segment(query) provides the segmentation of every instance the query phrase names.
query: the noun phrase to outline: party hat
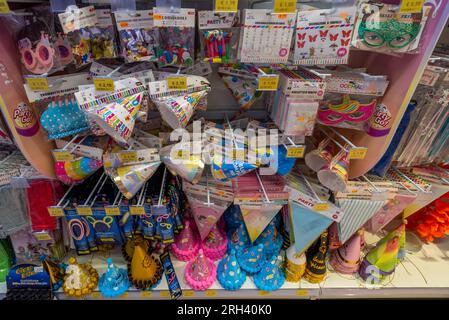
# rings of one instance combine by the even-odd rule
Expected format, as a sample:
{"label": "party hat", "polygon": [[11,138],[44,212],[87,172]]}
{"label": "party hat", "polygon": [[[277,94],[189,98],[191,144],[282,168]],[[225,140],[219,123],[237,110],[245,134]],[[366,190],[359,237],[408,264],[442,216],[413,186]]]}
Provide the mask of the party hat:
{"label": "party hat", "polygon": [[62,266],[61,266],[57,263],[51,259],[51,257],[46,255],[42,255],[40,258],[41,261],[44,269],[49,274],[52,285],[52,289],[54,290],[58,290],[62,285],[64,280],[65,272]]}
{"label": "party hat", "polygon": [[141,104],[143,97],[143,93],[139,93],[128,97],[119,99],[112,103],[96,108],[89,110],[89,117],[93,120],[109,135],[115,140],[120,143],[126,143],[131,135],[133,131],[135,123]]}
{"label": "party hat", "polygon": [[290,213],[294,231],[294,244],[297,252],[300,253],[304,252],[320,235],[325,230],[331,225],[332,221],[331,219],[327,217],[309,209],[302,206],[292,201],[289,206],[290,208]]}
{"label": "party hat", "polygon": [[97,271],[89,264],[79,264],[74,256],[68,260],[69,264],[66,269],[66,274],[64,278],[64,281],[62,286],[65,294],[69,296],[80,297],[91,293],[97,286],[99,277]]}
{"label": "party hat", "polygon": [[228,241],[226,236],[224,232],[217,227],[217,225],[214,225],[209,233],[206,238],[202,241],[201,246],[203,250],[205,255],[209,258],[213,260],[219,260],[225,255],[227,247]]}
{"label": "party hat", "polygon": [[131,262],[128,262],[128,277],[131,283],[138,289],[149,289],[154,287],[158,284],[162,277],[163,269],[160,261],[155,259],[150,255],[142,244],[137,244],[134,249],[134,253]]}
{"label": "party hat", "polygon": [[174,256],[179,260],[184,261],[188,261],[194,258],[197,254],[200,247],[200,243],[197,235],[194,231],[190,223],[190,221],[186,221],[184,229],[175,237],[175,242],[172,244],[171,249]]}
{"label": "party hat", "polygon": [[133,239],[128,239],[125,244],[124,243],[121,250],[124,258],[127,262],[131,261],[134,254],[134,252],[135,246],[139,244],[143,246],[143,247],[146,253],[147,252],[149,248],[149,242],[141,236],[139,235],[135,235]]}
{"label": "party hat", "polygon": [[160,164],[160,162],[152,162],[139,165],[135,165],[125,166],[110,170],[108,173],[114,182],[122,193],[127,199],[131,199],[152,176],[156,171]]}
{"label": "party hat", "polygon": [[405,230],[406,228],[406,224],[405,222],[401,224],[395,229],[388,234],[378,242],[378,245],[391,239],[396,236],[399,238],[398,260],[402,259],[405,255],[405,248],[406,234]]}
{"label": "party hat", "polygon": [[307,258],[307,264],[304,276],[306,280],[312,283],[319,283],[323,281],[326,275],[327,271],[326,264],[325,260],[328,249],[328,232],[326,231],[321,234],[319,239],[317,240],[316,245],[311,247],[306,254]]}
{"label": "party hat", "polygon": [[333,222],[330,226],[328,230],[329,232],[329,250],[332,251],[342,246],[342,244],[340,240],[339,239],[339,233],[338,226],[337,222]]}
{"label": "party hat", "polygon": [[256,286],[259,290],[271,291],[279,289],[283,285],[285,281],[285,277],[279,265],[282,260],[279,256],[273,255],[270,260],[267,261],[262,267],[260,271],[254,277],[254,282]]}
{"label": "party hat", "polygon": [[100,277],[99,284],[99,288],[102,293],[106,297],[114,297],[119,296],[126,292],[130,285],[127,274],[126,270],[122,268],[118,268],[112,263],[112,259],[109,257],[107,261],[108,265],[107,271]]}
{"label": "party hat", "polygon": [[194,218],[199,232],[202,240],[205,239],[211,230],[216,224],[227,208],[221,206],[213,204],[208,204],[194,197],[187,194],[187,196],[192,212]]}
{"label": "party hat", "polygon": [[211,166],[211,170],[213,177],[217,180],[224,182],[228,181],[231,179],[244,175],[249,172],[255,170],[257,166],[238,159],[229,158],[227,157],[223,157],[220,155],[218,156],[214,156]]}
{"label": "party hat", "polygon": [[198,182],[202,175],[205,165],[202,160],[201,155],[191,154],[187,157],[184,157],[183,154],[179,157],[179,152],[183,153],[183,147],[181,143],[170,145],[161,148],[160,152],[160,156],[162,161],[170,171],[173,175],[177,175],[186,180],[194,184]]}
{"label": "party hat", "polygon": [[238,103],[244,110],[248,110],[255,102],[257,98],[261,96],[261,92],[257,91],[257,85],[258,87],[257,81],[250,79],[245,79],[234,76],[223,76],[222,78],[225,84],[231,92],[234,97]]}
{"label": "party hat", "polygon": [[208,258],[204,254],[201,248],[196,258],[188,262],[186,266],[185,273],[185,278],[188,285],[195,290],[205,290],[211,286],[215,280],[216,276],[216,267],[214,263]]}
{"label": "party hat", "polygon": [[284,269],[285,276],[287,281],[292,282],[299,282],[305,271],[307,262],[305,253],[297,253],[295,247],[292,245],[287,249],[286,254],[286,258],[285,262]]}
{"label": "party hat", "polygon": [[246,280],[246,274],[244,270],[240,266],[237,260],[235,250],[232,249],[230,253],[224,258],[220,262],[217,269],[217,277],[218,281],[223,288],[227,290],[239,290],[243,284]]}
{"label": "party hat", "polygon": [[317,174],[320,183],[329,189],[334,192],[342,192],[346,190],[347,183],[349,175],[348,176],[349,164],[349,158],[348,154],[343,154],[337,159],[338,155],[335,157],[336,161],[332,160],[330,164],[325,165]]}
{"label": "party hat", "polygon": [[56,161],[55,165],[55,169],[56,175],[59,180],[65,184],[70,184],[77,183],[81,182],[94,173],[103,165],[101,161],[96,160],[86,157],[82,157],[74,160],[64,161]]}
{"label": "party hat", "polygon": [[274,255],[278,255],[283,243],[283,237],[278,231],[275,225],[275,221],[271,221],[265,229],[256,240],[254,244],[263,244],[264,248],[264,253],[268,258]]}
{"label": "party hat", "polygon": [[262,206],[258,205],[240,205],[241,210],[244,221],[250,237],[251,242],[254,242],[259,236],[262,232],[272,220],[282,207],[282,205],[270,204],[266,204]]}
{"label": "party hat", "polygon": [[396,235],[388,240],[381,240],[365,257],[359,268],[359,274],[361,278],[370,283],[375,284],[380,284],[385,277],[393,273],[397,264],[400,240],[400,236]]}
{"label": "party hat", "polygon": [[361,260],[361,251],[363,243],[363,230],[361,230],[355,234],[341,247],[331,253],[330,259],[330,263],[335,270],[340,273],[345,274],[351,274],[357,272],[359,268]]}
{"label": "party hat", "polygon": [[240,265],[247,273],[253,274],[259,272],[262,267],[262,265],[265,261],[263,250],[263,244],[252,246],[244,248],[242,251],[237,253],[237,258]]}
{"label": "party hat", "polygon": [[161,115],[163,120],[173,129],[182,128],[186,127],[195,110],[199,103],[206,95],[208,91],[199,91],[180,96],[174,97],[170,97],[166,99],[154,101]]}
{"label": "party hat", "polygon": [[228,242],[228,252],[230,252],[233,248],[237,253],[239,252],[251,244],[246,228],[244,224],[241,224],[237,229],[233,230],[231,230],[228,234],[229,241]]}

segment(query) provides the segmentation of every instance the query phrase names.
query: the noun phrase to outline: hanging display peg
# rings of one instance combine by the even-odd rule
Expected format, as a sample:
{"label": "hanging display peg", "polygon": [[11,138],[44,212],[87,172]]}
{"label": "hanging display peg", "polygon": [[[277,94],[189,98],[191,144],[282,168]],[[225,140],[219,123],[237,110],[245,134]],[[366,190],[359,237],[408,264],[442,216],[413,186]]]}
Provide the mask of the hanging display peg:
{"label": "hanging display peg", "polygon": [[265,199],[264,200],[264,204],[271,204],[274,202],[270,200],[264,186],[262,181],[257,170],[256,171],[256,176],[263,193]]}
{"label": "hanging display peg", "polygon": [[163,177],[162,178],[160,191],[157,205],[153,205],[151,208],[151,212],[158,215],[167,213],[167,209],[165,205],[163,204],[163,200],[165,189],[166,180],[167,172],[167,167],[164,167]]}
{"label": "hanging display peg", "polygon": [[[322,125],[318,128],[329,138],[341,149],[347,152],[348,154],[348,158],[351,160],[360,159],[358,160],[363,160],[366,156],[366,154],[368,150],[366,147],[360,147],[355,145],[348,139],[343,135],[338,132],[338,131],[331,127],[325,127],[329,129],[330,129],[332,133],[330,134],[325,130],[324,129]],[[338,137],[346,143],[346,146],[342,146],[336,139],[333,138],[336,136]]]}
{"label": "hanging display peg", "polygon": [[322,201],[320,197],[317,194],[309,181],[305,175],[300,171],[299,172],[300,176],[301,176],[309,189],[312,195],[315,199],[318,202],[313,205],[312,210],[320,212],[325,211],[329,211],[331,207],[328,201]]}
{"label": "hanging display peg", "polygon": [[133,205],[130,205],[129,208],[130,214],[135,215],[144,215],[146,212],[144,204],[145,198],[144,196],[147,188],[148,182],[146,182],[142,187],[140,190],[140,192],[138,198],[137,203]]}
{"label": "hanging display peg", "polygon": [[93,211],[91,205],[89,204],[91,199],[94,195],[94,194],[98,193],[99,187],[101,188],[104,184],[107,178],[107,176],[105,172],[103,172],[99,179],[92,190],[87,198],[82,205],[78,205],[76,208],[76,212],[80,215],[92,215]]}
{"label": "hanging display peg", "polygon": [[65,201],[72,190],[75,186],[75,184],[72,184],[68,189],[66,192],[56,205],[52,206],[49,206],[47,209],[50,216],[57,217],[61,217],[65,216],[65,214],[64,210],[70,202],[70,199],[66,201]]}

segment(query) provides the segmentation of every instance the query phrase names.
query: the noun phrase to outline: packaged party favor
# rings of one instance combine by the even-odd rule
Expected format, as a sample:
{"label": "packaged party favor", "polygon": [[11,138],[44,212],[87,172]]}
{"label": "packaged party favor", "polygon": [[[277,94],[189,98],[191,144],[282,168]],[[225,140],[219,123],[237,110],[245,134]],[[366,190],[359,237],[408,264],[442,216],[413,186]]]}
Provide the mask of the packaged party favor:
{"label": "packaged party favor", "polygon": [[90,28],[91,33],[92,45],[92,59],[97,60],[104,58],[114,58],[118,56],[117,44],[115,34],[112,18],[112,14],[110,9],[96,9],[96,14],[98,23],[94,26]]}
{"label": "packaged party favor", "polygon": [[127,62],[142,61],[152,61],[156,59],[156,49],[159,45],[158,34],[153,21],[153,10],[139,10],[134,13],[126,12],[116,12],[115,15],[117,26],[119,33],[122,51],[122,55],[126,60]]}
{"label": "packaged party favor", "polygon": [[206,60],[221,63],[233,62],[236,58],[239,39],[239,12],[225,12],[203,11],[199,11],[198,16],[201,50],[202,57]]}
{"label": "packaged party favor", "polygon": [[160,41],[156,54],[160,67],[169,66],[182,66],[186,67],[192,65],[194,60],[195,32],[195,9],[180,9],[180,12],[174,13],[166,12],[156,7],[154,10],[154,25],[157,27]]}

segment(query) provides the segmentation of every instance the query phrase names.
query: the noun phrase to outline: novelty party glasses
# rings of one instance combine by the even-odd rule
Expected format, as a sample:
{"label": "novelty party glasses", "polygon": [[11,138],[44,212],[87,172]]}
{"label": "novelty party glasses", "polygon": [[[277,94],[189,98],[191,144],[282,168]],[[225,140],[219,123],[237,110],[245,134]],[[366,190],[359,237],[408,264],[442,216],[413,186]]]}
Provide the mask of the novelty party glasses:
{"label": "novelty party glasses", "polygon": [[55,52],[49,41],[48,35],[46,35],[42,32],[40,41],[37,44],[35,49],[33,51],[31,41],[27,38],[21,41],[20,41],[19,45],[21,57],[21,60],[27,70],[35,74],[45,74],[53,67],[54,61],[53,57]]}

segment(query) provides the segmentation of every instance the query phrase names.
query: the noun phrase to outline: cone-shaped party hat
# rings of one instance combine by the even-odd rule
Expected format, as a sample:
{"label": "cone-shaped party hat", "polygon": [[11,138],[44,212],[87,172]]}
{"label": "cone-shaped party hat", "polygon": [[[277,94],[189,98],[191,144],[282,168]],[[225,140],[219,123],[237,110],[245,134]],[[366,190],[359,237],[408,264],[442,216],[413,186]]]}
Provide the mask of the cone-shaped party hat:
{"label": "cone-shaped party hat", "polygon": [[385,277],[393,273],[397,264],[400,239],[397,235],[386,241],[380,241],[365,257],[359,268],[359,276],[366,281],[373,284],[380,284]]}
{"label": "cone-shaped party hat", "polygon": [[282,259],[276,255],[273,255],[270,260],[265,263],[259,273],[254,276],[254,282],[257,288],[261,290],[270,291],[277,290],[283,285],[285,281],[285,277],[280,267],[280,262]]}
{"label": "cone-shaped party hat", "polygon": [[143,93],[139,93],[128,97],[116,100],[117,101],[89,111],[89,117],[93,120],[110,136],[118,142],[123,143],[127,142],[133,131],[135,123],[141,104],[143,96]]}
{"label": "cone-shaped party hat", "polygon": [[62,266],[61,266],[50,258],[49,256],[44,255],[40,257],[40,259],[45,270],[48,274],[49,274],[52,285],[52,290],[57,290],[62,286],[65,274],[65,272]]}
{"label": "cone-shaped party hat", "polygon": [[196,258],[192,260],[187,263],[185,271],[185,275],[186,281],[189,286],[195,290],[206,290],[212,285],[215,280],[216,276],[216,267],[214,263],[208,258],[204,254],[201,248]]}
{"label": "cone-shaped party hat", "polygon": [[99,288],[102,293],[105,297],[114,297],[119,296],[126,292],[130,285],[127,274],[126,270],[122,268],[118,268],[112,263],[112,259],[110,257],[107,262],[108,262],[108,268],[106,272],[100,277],[99,284]]}
{"label": "cone-shaped party hat", "polygon": [[234,97],[239,104],[243,108],[241,109],[247,110],[254,104],[257,99],[261,94],[261,92],[257,91],[257,85],[258,87],[257,81],[250,79],[246,79],[240,78],[236,76],[229,76],[227,75],[222,77],[225,84],[231,92]]}
{"label": "cone-shaped party hat", "polygon": [[262,206],[258,205],[240,205],[241,210],[244,221],[250,237],[251,242],[254,242],[273,219],[282,207],[282,205],[270,204]]}
{"label": "cone-shaped party hat", "polygon": [[171,249],[174,256],[179,260],[184,261],[188,261],[194,258],[198,253],[200,247],[200,243],[197,235],[195,231],[191,226],[190,221],[186,221],[184,229],[175,237],[175,242],[172,244]]}
{"label": "cone-shaped party hat", "polygon": [[255,244],[263,244],[264,248],[264,253],[268,258],[274,255],[278,255],[283,243],[283,238],[278,231],[273,220],[269,224],[256,240]]}
{"label": "cone-shaped party hat", "polygon": [[74,160],[64,161],[55,161],[55,169],[56,175],[59,180],[65,184],[81,183],[81,182],[94,173],[103,165],[102,162],[97,160],[86,157],[82,157]]}
{"label": "cone-shaped party hat", "polygon": [[213,260],[218,260],[222,258],[226,253],[228,240],[224,232],[216,225],[214,225],[209,233],[206,238],[202,241],[201,246],[205,255],[209,258]]}
{"label": "cone-shaped party hat", "polygon": [[319,283],[323,281],[326,275],[327,271],[325,260],[328,249],[328,232],[325,230],[317,241],[316,245],[312,246],[307,253],[307,264],[305,273],[304,278],[308,281],[312,283]]}
{"label": "cone-shaped party hat", "polygon": [[246,228],[244,224],[241,224],[238,228],[234,230],[229,232],[228,235],[229,240],[228,243],[228,254],[233,249],[238,253],[245,248],[251,244]]}
{"label": "cone-shaped party hat", "polygon": [[97,272],[91,265],[87,264],[79,264],[74,256],[69,259],[69,264],[66,269],[66,273],[63,284],[62,286],[65,294],[69,296],[80,297],[91,293],[97,286],[99,277]]}
{"label": "cone-shaped party hat", "polygon": [[171,97],[166,99],[160,100],[156,100],[155,103],[161,115],[163,120],[173,129],[182,128],[186,127],[200,101],[207,95],[207,91],[199,91],[176,97]]}
{"label": "cone-shaped party hat", "polygon": [[216,224],[227,208],[220,206],[212,204],[208,204],[201,200],[187,194],[187,196],[192,212],[194,218],[199,232],[202,240],[206,238],[209,233]]}
{"label": "cone-shaped party hat", "polygon": [[331,163],[320,170],[317,175],[320,183],[329,189],[334,192],[341,192],[345,191],[348,179],[349,162],[349,158],[348,154],[342,154],[340,157],[336,156],[336,161],[331,160]]}
{"label": "cone-shaped party hat", "polygon": [[158,284],[162,277],[163,269],[161,264],[159,260],[154,259],[147,251],[142,244],[136,244],[134,250],[133,259],[128,264],[128,277],[130,281],[136,288],[141,289],[148,289],[152,288]]}
{"label": "cone-shaped party hat", "polygon": [[153,162],[137,165],[125,166],[110,170],[108,173],[114,182],[122,193],[127,199],[131,199],[142,187],[152,176],[156,171],[160,164],[160,162]]}
{"label": "cone-shaped party hat", "polygon": [[336,250],[331,253],[330,259],[330,263],[335,270],[340,273],[345,274],[351,274],[357,272],[359,268],[361,260],[361,251],[363,243],[363,230],[361,230],[355,234],[342,246]]}
{"label": "cone-shaped party hat", "polygon": [[263,265],[265,261],[265,257],[263,251],[263,244],[247,247],[240,252],[237,253],[237,258],[240,265],[247,273],[253,274],[259,272]]}
{"label": "cone-shaped party hat", "polygon": [[305,253],[297,253],[295,247],[292,245],[287,249],[286,253],[286,257],[284,269],[284,273],[287,281],[292,282],[299,282],[305,271],[307,262]]}
{"label": "cone-shaped party hat", "polygon": [[133,239],[128,239],[126,242],[122,247],[122,254],[124,258],[127,262],[131,261],[134,254],[134,250],[136,245],[141,244],[146,252],[148,251],[149,247],[149,242],[141,236],[139,235],[135,235]]}
{"label": "cone-shaped party hat", "polygon": [[406,223],[402,223],[402,224],[392,231],[379,241],[377,245],[379,245],[395,237],[399,237],[399,243],[398,260],[402,259],[405,255],[405,251],[406,231],[405,233],[406,227]]}
{"label": "cone-shaped party hat", "polygon": [[246,274],[244,270],[240,266],[237,260],[235,250],[232,249],[230,253],[224,258],[220,262],[217,269],[217,277],[218,281],[223,288],[227,290],[239,290],[243,284],[246,280]]}
{"label": "cone-shaped party hat", "polygon": [[202,175],[205,165],[202,160],[201,155],[189,154],[188,156],[184,156],[182,146],[179,142],[178,144],[169,145],[164,147],[160,150],[160,156],[162,161],[170,171],[172,174],[177,175],[186,180],[194,184],[198,182]]}
{"label": "cone-shaped party hat", "polygon": [[211,168],[211,173],[215,179],[220,181],[225,182],[240,176],[244,175],[249,172],[254,170],[258,167],[254,164],[248,163],[242,160],[226,157],[221,156],[223,155],[215,155],[212,161]]}
{"label": "cone-shaped party hat", "polygon": [[329,250],[332,251],[342,246],[342,244],[340,240],[339,239],[339,233],[338,226],[337,222],[335,222],[331,224],[328,230],[329,232]]}

